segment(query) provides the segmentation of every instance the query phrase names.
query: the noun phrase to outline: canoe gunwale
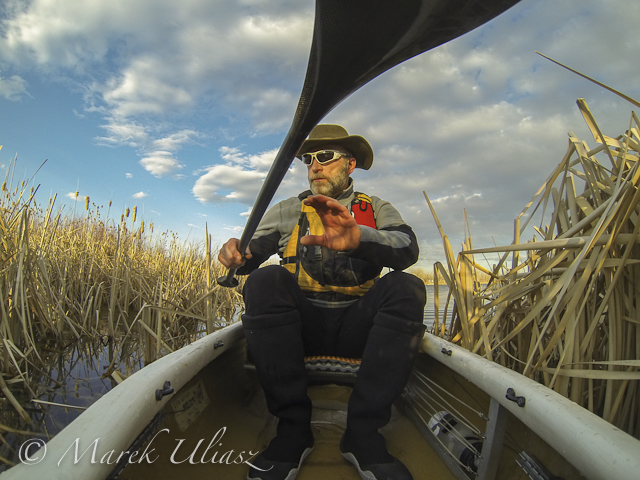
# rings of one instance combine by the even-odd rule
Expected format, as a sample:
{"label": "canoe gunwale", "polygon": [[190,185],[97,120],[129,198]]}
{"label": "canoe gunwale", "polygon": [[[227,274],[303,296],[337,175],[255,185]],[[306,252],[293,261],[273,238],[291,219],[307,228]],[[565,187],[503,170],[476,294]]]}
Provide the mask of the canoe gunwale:
{"label": "canoe gunwale", "polygon": [[[612,478],[634,478],[640,470],[640,441],[556,392],[518,373],[431,334],[425,333],[421,346],[422,351],[477,386],[506,409],[558,452],[588,480],[608,480]],[[507,391],[511,387],[517,395],[527,398],[524,407],[507,398]]]}

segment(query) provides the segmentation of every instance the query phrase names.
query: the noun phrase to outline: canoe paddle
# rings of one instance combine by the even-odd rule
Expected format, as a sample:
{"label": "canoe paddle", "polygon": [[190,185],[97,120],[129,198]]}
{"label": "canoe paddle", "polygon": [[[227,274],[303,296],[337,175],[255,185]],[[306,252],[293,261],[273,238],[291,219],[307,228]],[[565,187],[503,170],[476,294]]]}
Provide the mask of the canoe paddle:
{"label": "canoe paddle", "polygon": [[[240,240],[239,251],[244,254],[268,206],[297,153],[310,132],[327,114],[349,95],[380,74],[406,60],[449,41],[474,29],[516,4],[518,0],[316,0],[314,30],[309,60],[300,99],[290,128],[270,169],[259,193]],[[218,277],[218,284],[227,287],[237,287],[236,269],[230,269],[227,276]]]}

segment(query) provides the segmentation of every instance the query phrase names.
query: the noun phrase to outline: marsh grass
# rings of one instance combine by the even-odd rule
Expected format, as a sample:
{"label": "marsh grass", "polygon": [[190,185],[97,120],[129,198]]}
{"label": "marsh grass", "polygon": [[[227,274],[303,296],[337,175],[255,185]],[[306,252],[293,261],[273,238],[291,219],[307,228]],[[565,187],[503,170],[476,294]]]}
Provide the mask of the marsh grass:
{"label": "marsh grass", "polygon": [[[607,420],[632,435],[640,437],[640,252],[638,233],[640,229],[640,122],[633,112],[628,131],[614,138],[603,135],[584,100],[579,99],[578,106],[598,145],[593,149],[570,132],[568,149],[564,157],[515,221],[513,245],[475,249],[467,227],[461,253],[456,258],[428,197],[424,193],[444,242],[447,265],[436,263],[434,269],[445,279],[452,301],[443,318],[439,318],[437,304],[434,333],[447,338],[478,354],[539,381]],[[497,254],[496,264],[489,269],[478,264],[476,257]],[[491,275],[491,281],[483,286],[478,278],[479,273]],[[534,233],[530,241],[521,240],[530,225]]]}
{"label": "marsh grass", "polygon": [[14,176],[17,157],[9,167],[0,194],[0,389],[24,421],[30,423],[30,417],[12,392],[20,392],[21,397],[37,398],[36,385],[45,367],[46,349],[55,344],[59,350],[86,339],[103,339],[111,345],[110,363],[104,377],[118,370],[132,345],[142,352],[141,361],[145,364],[233,321],[242,308],[241,289],[220,288],[214,280],[224,272],[211,252],[210,235],[201,246],[179,242],[177,236],[168,232],[153,234],[153,225],[145,225],[144,220],[137,217],[137,208],[128,209],[118,218],[111,218],[110,205],[105,208],[91,203],[88,197],[80,198],[72,209],[59,205],[55,196],[43,207],[36,202],[37,188],[29,187],[30,181],[15,181]]}

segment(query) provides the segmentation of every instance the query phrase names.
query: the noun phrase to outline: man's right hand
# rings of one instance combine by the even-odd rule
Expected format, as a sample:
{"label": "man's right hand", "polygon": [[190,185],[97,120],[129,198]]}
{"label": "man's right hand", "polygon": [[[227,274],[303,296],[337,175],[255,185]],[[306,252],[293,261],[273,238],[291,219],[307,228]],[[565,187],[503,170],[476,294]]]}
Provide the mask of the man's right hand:
{"label": "man's right hand", "polygon": [[240,240],[235,238],[231,238],[221,248],[217,259],[226,267],[230,269],[236,269],[244,265],[247,259],[251,259],[251,254],[249,248],[247,247],[244,258],[239,251]]}

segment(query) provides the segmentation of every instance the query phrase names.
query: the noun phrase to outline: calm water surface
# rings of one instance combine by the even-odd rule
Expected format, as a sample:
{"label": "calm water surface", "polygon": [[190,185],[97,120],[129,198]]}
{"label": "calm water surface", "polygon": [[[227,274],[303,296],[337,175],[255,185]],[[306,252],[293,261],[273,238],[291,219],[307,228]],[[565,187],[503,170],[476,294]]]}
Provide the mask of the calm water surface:
{"label": "calm water surface", "polygon": [[[427,300],[424,317],[424,322],[429,328],[433,325],[435,312],[434,289],[433,285],[426,285],[427,293]],[[442,322],[446,302],[449,291],[447,287],[440,285],[439,288],[439,314],[440,322]],[[450,304],[448,310],[448,318],[450,317],[452,309],[452,304]]]}

